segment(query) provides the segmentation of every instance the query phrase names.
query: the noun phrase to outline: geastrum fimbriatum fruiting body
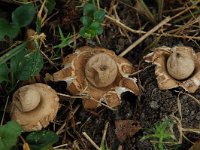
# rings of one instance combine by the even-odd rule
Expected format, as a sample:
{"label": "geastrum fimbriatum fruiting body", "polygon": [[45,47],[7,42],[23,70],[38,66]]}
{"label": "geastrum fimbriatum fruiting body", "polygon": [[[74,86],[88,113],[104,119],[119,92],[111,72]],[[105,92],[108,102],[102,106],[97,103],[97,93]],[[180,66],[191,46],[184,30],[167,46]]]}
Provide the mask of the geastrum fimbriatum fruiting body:
{"label": "geastrum fimbriatum fruiting body", "polygon": [[183,88],[187,91],[191,93],[194,93],[198,88],[200,84],[200,53],[195,53],[191,47],[183,46],[176,46],[172,48],[164,46],[156,48],[153,53],[151,53],[145,56],[144,58],[147,62],[151,62],[156,65],[155,72],[155,73],[157,77],[157,82],[160,89],[169,89],[179,87],[179,86]]}
{"label": "geastrum fimbriatum fruiting body", "polygon": [[134,93],[135,95],[139,95],[139,89],[136,83],[136,78],[129,78],[129,75],[133,73],[134,69],[130,62],[123,58],[116,55],[113,51],[102,48],[98,48],[96,47],[94,48],[87,46],[78,49],[73,53],[64,58],[64,63],[63,61],[64,68],[61,70],[53,74],[54,81],[66,81],[68,86],[67,87],[71,94],[76,95],[84,95],[90,97],[83,99],[84,108],[88,109],[92,109],[96,108],[101,105],[101,102],[103,102],[112,108],[120,105],[121,99],[120,94],[127,91]]}
{"label": "geastrum fimbriatum fruiting body", "polygon": [[33,131],[40,130],[44,127],[45,127],[50,123],[48,122],[52,122],[56,115],[59,107],[59,98],[57,95],[56,91],[54,90],[49,86],[45,84],[39,83],[35,83],[33,84],[27,85],[20,88],[13,94],[12,100],[11,115],[11,119],[16,121],[21,125],[25,132],[26,131]]}

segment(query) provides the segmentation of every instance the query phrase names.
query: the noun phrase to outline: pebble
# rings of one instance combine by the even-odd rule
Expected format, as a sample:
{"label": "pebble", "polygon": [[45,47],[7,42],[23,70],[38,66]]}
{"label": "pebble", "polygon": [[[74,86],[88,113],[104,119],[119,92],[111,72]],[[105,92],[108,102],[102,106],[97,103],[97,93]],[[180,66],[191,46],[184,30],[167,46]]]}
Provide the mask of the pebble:
{"label": "pebble", "polygon": [[159,107],[158,102],[156,101],[151,101],[150,103],[150,107],[153,109],[158,109]]}
{"label": "pebble", "polygon": [[196,115],[196,118],[199,122],[200,118],[200,113],[199,111]]}

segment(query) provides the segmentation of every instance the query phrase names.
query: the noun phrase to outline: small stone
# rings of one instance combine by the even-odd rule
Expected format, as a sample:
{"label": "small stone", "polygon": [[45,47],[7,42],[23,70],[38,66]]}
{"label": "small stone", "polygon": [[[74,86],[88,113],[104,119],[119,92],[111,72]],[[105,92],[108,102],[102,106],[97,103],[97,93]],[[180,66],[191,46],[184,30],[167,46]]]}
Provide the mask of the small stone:
{"label": "small stone", "polygon": [[151,101],[150,103],[150,107],[153,109],[158,109],[159,107],[158,103],[156,102],[158,101]]}
{"label": "small stone", "polygon": [[196,118],[199,122],[200,118],[200,113],[199,111],[196,115]]}

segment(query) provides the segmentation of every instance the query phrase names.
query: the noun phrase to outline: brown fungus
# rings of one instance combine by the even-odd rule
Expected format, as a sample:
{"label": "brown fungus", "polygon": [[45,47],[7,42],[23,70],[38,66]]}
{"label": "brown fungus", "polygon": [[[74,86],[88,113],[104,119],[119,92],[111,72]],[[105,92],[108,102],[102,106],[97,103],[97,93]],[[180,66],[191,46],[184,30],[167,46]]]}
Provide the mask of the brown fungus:
{"label": "brown fungus", "polygon": [[54,81],[66,81],[68,86],[67,87],[71,94],[76,95],[82,95],[90,97],[83,100],[84,108],[89,109],[93,109],[101,106],[101,102],[103,102],[112,108],[120,105],[121,101],[121,96],[120,98],[121,93],[128,91],[133,93],[138,96],[139,92],[139,89],[136,83],[136,79],[129,78],[129,75],[133,73],[134,69],[130,62],[125,59],[121,57],[116,56],[113,51],[102,48],[93,48],[86,46],[78,49],[73,53],[64,58],[64,63],[63,61],[64,68],[61,70],[53,74]]}
{"label": "brown fungus", "polygon": [[144,58],[147,62],[151,62],[155,64],[156,65],[155,72],[155,73],[157,77],[157,82],[160,89],[169,89],[179,87],[179,86],[183,88],[187,91],[191,93],[194,93],[198,88],[200,84],[200,53],[195,53],[191,47],[181,46],[176,46],[172,48],[164,46],[156,48],[153,53],[151,53],[145,56]]}
{"label": "brown fungus", "polygon": [[44,127],[45,127],[50,123],[48,122],[52,122],[56,115],[59,107],[59,99],[55,91],[49,86],[45,84],[39,83],[34,83],[36,84],[32,84],[24,86],[20,88],[13,94],[11,112],[11,119],[16,121],[21,125],[25,132],[26,131],[35,131],[40,130]]}

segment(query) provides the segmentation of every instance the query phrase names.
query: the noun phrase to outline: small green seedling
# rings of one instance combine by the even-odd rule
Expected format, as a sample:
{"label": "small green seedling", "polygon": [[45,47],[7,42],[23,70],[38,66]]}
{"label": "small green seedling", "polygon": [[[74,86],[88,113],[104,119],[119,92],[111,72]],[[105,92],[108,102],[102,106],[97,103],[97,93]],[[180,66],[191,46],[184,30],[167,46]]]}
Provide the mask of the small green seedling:
{"label": "small green seedling", "polygon": [[67,35],[67,37],[64,37],[64,35],[60,27],[58,26],[60,36],[61,40],[61,43],[57,45],[56,45],[52,48],[60,48],[61,49],[67,46],[71,46],[70,47],[72,46],[70,44],[73,42],[70,37],[70,34]]}
{"label": "small green seedling", "polygon": [[21,28],[26,26],[30,24],[32,21],[36,13],[36,12],[35,8],[33,4],[29,3],[30,4],[27,4],[20,6],[13,11],[12,14],[12,20],[13,21],[9,22],[4,18],[0,18],[0,41],[4,40],[5,37],[9,37],[11,39],[15,38],[19,33],[20,29]]}
{"label": "small green seedling", "polygon": [[109,150],[111,149],[107,148],[107,146],[105,146],[104,142],[101,146],[101,150]]}
{"label": "small green seedling", "polygon": [[8,123],[2,126],[0,126],[0,150],[9,150],[14,146],[16,145],[18,137],[23,131],[23,130],[19,124],[17,122],[13,121],[8,121],[10,122],[6,122]]}
{"label": "small green seedling", "polygon": [[157,123],[153,128],[149,130],[152,134],[146,135],[141,138],[141,141],[148,139],[150,140],[153,145],[155,150],[167,150],[166,145],[166,143],[175,143],[176,139],[174,135],[172,130],[173,126],[174,125],[173,120],[169,119],[171,118],[167,118],[161,122]]}
{"label": "small green seedling", "polygon": [[103,30],[102,23],[105,17],[105,13],[104,10],[98,10],[93,2],[89,2],[85,4],[83,8],[83,15],[80,19],[83,25],[83,26],[80,30],[80,34],[83,38],[90,39],[94,38],[97,35],[99,35],[103,33]]}
{"label": "small green seedling", "polygon": [[163,10],[164,4],[164,0],[155,0],[155,1],[157,4],[157,8],[154,8],[153,6],[153,10],[151,9],[150,8],[147,4],[148,1],[142,0],[137,0],[137,7],[139,11],[147,17],[149,21],[155,24],[158,21],[162,20]]}

